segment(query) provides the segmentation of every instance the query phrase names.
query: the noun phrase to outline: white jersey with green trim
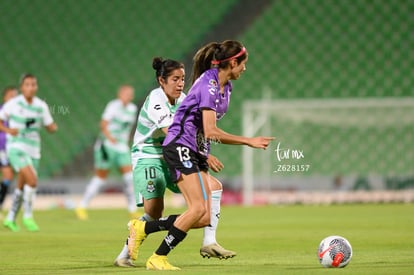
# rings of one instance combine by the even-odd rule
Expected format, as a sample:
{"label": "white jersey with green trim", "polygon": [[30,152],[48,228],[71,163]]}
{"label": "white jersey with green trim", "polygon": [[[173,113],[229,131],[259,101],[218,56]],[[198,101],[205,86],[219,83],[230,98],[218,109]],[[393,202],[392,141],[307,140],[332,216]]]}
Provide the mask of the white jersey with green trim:
{"label": "white jersey with green trim", "polygon": [[100,139],[97,143],[98,146],[102,140],[105,146],[106,147],[119,152],[129,152],[129,139],[132,128],[136,119],[137,110],[137,106],[135,104],[131,103],[124,105],[120,99],[114,99],[107,104],[103,113],[101,119],[108,122],[107,128],[110,134],[116,139],[116,143],[110,142],[101,132]]}
{"label": "white jersey with green trim", "polygon": [[179,105],[184,99],[186,95],[182,92],[174,105],[170,104],[168,98],[162,88],[160,87],[151,91],[144,103],[139,114],[137,126],[134,136],[134,139],[132,149],[132,165],[134,167],[139,158],[162,158],[162,143],[165,138],[165,134],[161,129],[170,126],[173,120],[173,117]]}
{"label": "white jersey with green trim", "polygon": [[33,98],[30,104],[23,95],[19,95],[6,102],[0,112],[0,120],[8,121],[9,125],[9,128],[13,128],[18,129],[18,134],[14,136],[7,134],[6,150],[17,149],[28,153],[33,158],[40,159],[41,144],[39,132],[43,126],[48,126],[54,122],[49,109],[47,103],[37,97]]}

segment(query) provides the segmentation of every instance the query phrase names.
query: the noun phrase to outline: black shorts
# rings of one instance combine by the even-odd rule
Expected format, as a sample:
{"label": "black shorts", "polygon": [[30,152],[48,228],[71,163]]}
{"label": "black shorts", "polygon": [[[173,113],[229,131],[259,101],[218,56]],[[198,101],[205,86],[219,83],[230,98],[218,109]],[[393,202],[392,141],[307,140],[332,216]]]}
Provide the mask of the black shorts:
{"label": "black shorts", "polygon": [[207,172],[209,167],[207,161],[207,157],[199,153],[194,151],[187,146],[175,143],[171,143],[163,147],[163,153],[164,159],[167,163],[170,171],[172,181],[176,183],[179,179],[181,174],[187,175],[200,172],[201,171]]}

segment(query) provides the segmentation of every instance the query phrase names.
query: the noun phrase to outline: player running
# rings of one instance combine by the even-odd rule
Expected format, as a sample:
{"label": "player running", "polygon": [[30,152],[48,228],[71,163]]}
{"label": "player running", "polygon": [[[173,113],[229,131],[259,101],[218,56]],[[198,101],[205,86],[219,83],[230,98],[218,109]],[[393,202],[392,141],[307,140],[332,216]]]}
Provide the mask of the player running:
{"label": "player running", "polygon": [[128,85],[124,85],[119,88],[118,93],[118,98],[111,101],[107,104],[102,116],[100,124],[101,131],[94,148],[95,174],[87,186],[83,197],[79,205],[75,210],[77,217],[81,220],[88,220],[88,214],[86,210],[92,198],[96,196],[105,183],[111,168],[115,167],[119,169],[125,184],[125,192],[128,204],[128,211],[133,219],[136,209],[133,188],[132,170],[129,143],[130,134],[136,118],[137,109],[136,105],[131,102],[134,97],[134,88]]}
{"label": "player running", "polygon": [[[185,71],[182,63],[169,59],[153,58],[153,68],[156,72],[156,79],[160,86],[150,92],[144,103],[139,116],[132,149],[132,156],[134,171],[134,186],[137,198],[142,194],[144,201],[138,201],[138,206],[144,206],[144,215],[139,219],[143,221],[152,221],[161,218],[164,207],[164,195],[166,187],[176,193],[180,193],[176,183],[172,182],[168,167],[162,156],[162,143],[167,133],[168,128],[172,122],[176,110],[185,97],[184,88]],[[222,191],[222,184],[212,176],[211,186],[213,199],[211,210],[212,214],[210,224],[204,228],[203,246],[200,250],[201,255],[206,257],[229,258],[233,257],[237,254],[218,245],[216,239],[216,232],[220,214],[220,203]],[[128,239],[114,264],[118,266],[131,267],[138,254],[138,250],[131,249],[128,254],[128,244],[132,244]],[[218,173],[223,167],[222,162],[210,155],[208,162],[211,168]]]}
{"label": "player running", "polygon": [[153,270],[179,270],[179,268],[169,264],[167,257],[168,253],[184,239],[191,228],[196,228],[208,226],[211,220],[210,204],[211,200],[210,183],[211,177],[208,172],[207,156],[209,156],[211,140],[226,144],[246,145],[256,148],[266,149],[273,137],[257,137],[251,138],[229,134],[220,129],[216,125],[216,121],[222,118],[227,111],[232,89],[231,81],[239,78],[246,68],[247,52],[244,46],[236,41],[225,41],[221,43],[210,43],[199,50],[194,57],[193,76],[193,84],[187,96],[180,105],[176,112],[163,145],[163,156],[169,167],[172,178],[177,184],[186,201],[188,209],[182,215],[171,215],[163,219],[152,221],[146,221],[136,220],[130,221],[130,236],[128,243],[133,255],[137,252],[142,242],[148,234],[160,231],[160,228],[167,229],[168,233],[154,254],[147,260],[146,267]]}
{"label": "player running", "polygon": [[[37,170],[41,156],[41,151],[40,130],[44,126],[48,132],[52,133],[57,131],[57,126],[51,115],[47,104],[36,96],[38,89],[38,85],[36,77],[31,74],[26,74],[21,78],[20,85],[21,95],[16,96],[5,104],[0,112],[0,131],[7,132],[7,155],[12,166],[18,174],[16,187],[14,194],[11,208],[3,224],[12,231],[18,231],[19,229],[15,220],[22,204],[24,209],[23,218],[23,225],[29,231],[38,231],[39,227],[33,218],[33,205],[36,193],[38,178]],[[8,127],[3,123],[7,121]]]}

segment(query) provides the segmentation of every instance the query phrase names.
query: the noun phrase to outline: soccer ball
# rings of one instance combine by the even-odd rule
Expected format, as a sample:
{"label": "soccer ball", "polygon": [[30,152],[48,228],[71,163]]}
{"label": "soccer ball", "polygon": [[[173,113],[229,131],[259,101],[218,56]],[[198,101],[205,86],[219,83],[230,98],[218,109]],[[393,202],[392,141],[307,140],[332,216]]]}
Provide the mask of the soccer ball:
{"label": "soccer ball", "polygon": [[320,244],[318,250],[318,256],[320,264],[324,267],[339,267],[341,268],[346,266],[350,261],[352,257],[352,249],[351,245],[348,240],[343,237],[339,236],[330,236],[323,239]]}

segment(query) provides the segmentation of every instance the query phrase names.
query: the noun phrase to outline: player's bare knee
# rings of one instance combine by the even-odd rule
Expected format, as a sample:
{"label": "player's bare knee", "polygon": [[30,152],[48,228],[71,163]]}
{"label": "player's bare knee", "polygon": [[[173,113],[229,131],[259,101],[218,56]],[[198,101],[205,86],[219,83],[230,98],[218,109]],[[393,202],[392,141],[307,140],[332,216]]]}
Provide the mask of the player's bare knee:
{"label": "player's bare knee", "polygon": [[194,218],[194,220],[198,222],[199,221],[207,214],[207,210],[204,204],[194,204],[189,210]]}

